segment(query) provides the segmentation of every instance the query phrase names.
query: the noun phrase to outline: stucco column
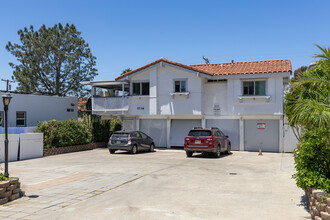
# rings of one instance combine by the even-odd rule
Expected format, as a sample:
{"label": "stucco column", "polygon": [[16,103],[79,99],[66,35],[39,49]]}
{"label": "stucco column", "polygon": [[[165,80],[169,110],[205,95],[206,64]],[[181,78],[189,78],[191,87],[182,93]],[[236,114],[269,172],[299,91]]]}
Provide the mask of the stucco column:
{"label": "stucco column", "polygon": [[206,121],[204,115],[201,120],[201,124],[202,128],[206,128]]}
{"label": "stucco column", "polygon": [[285,116],[281,116],[280,120],[279,121],[279,152],[283,153],[284,151],[284,137],[283,139],[284,132],[283,125],[284,127],[283,122],[283,117]]}
{"label": "stucco column", "polygon": [[240,151],[244,151],[244,122],[243,117],[240,117],[239,124],[240,143],[240,147],[239,149]]}
{"label": "stucco column", "polygon": [[171,147],[170,142],[170,136],[171,132],[170,134],[171,130],[171,119],[169,118],[167,118],[167,148],[170,148]]}
{"label": "stucco column", "polygon": [[136,130],[140,131],[140,118],[136,118]]}

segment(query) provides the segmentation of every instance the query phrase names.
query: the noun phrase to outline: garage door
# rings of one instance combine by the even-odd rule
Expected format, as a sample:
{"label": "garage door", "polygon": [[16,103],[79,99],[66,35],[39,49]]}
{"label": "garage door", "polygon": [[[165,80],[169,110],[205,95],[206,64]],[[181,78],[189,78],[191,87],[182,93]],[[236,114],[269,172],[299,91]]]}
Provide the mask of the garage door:
{"label": "garage door", "polygon": [[260,146],[261,147],[262,151],[271,152],[279,152],[279,120],[244,120],[244,146],[245,150],[250,151],[258,151]]}
{"label": "garage door", "polygon": [[184,146],[184,139],[192,128],[197,127],[201,127],[201,120],[196,119],[192,120],[184,119],[175,119],[171,120],[171,129],[170,142],[171,146]]}
{"label": "garage door", "polygon": [[122,123],[122,130],[126,131],[130,131],[135,130],[135,119],[131,118],[123,118]]}
{"label": "garage door", "polygon": [[229,120],[207,119],[206,122],[206,126],[207,128],[216,127],[220,129],[225,135],[229,136],[229,138],[231,142],[231,149],[234,150],[239,150],[239,120]]}
{"label": "garage door", "polygon": [[165,119],[141,119],[140,122],[140,131],[141,131],[147,134],[151,137],[153,138],[154,142],[156,147],[167,147],[167,123]]}

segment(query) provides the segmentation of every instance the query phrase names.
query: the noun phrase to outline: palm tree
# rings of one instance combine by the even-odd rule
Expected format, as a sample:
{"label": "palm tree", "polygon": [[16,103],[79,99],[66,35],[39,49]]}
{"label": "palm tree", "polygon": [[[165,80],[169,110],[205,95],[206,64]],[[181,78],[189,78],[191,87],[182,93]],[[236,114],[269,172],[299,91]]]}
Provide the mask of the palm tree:
{"label": "palm tree", "polygon": [[323,48],[318,45],[316,45],[323,53],[315,55],[316,58],[320,58],[315,67],[305,72],[298,77],[297,81],[291,83],[288,89],[288,92],[285,96],[285,113],[288,118],[289,123],[299,141],[300,139],[299,128],[311,129],[323,127],[329,128],[330,122],[330,48]]}

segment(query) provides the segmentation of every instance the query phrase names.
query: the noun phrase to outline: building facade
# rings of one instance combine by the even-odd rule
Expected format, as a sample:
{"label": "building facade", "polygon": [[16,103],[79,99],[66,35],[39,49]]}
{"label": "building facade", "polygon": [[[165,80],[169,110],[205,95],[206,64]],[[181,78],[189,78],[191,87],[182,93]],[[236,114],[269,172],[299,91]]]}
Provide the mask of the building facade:
{"label": "building facade", "polygon": [[[65,120],[71,118],[77,119],[78,115],[78,102],[76,97],[64,97],[45,95],[28,94],[24,94],[13,92],[9,92],[12,97],[10,104],[8,108],[8,127],[33,127],[37,126],[38,121],[46,121],[54,119],[57,120]],[[4,107],[1,99],[0,106],[0,115],[3,119],[4,113]],[[0,98],[6,91],[0,91]],[[4,120],[0,126],[0,127],[0,128],[4,126]]]}
{"label": "building facade", "polygon": [[103,119],[119,118],[122,122],[122,130],[140,130],[150,135],[154,140],[157,147],[183,146],[185,137],[193,127],[217,127],[230,137],[233,150],[257,151],[260,147],[263,151],[278,152],[285,151],[283,141],[283,95],[284,87],[288,82],[292,72],[290,60],[279,60],[192,65],[185,65],[162,58],[118,77],[113,81],[82,82],[92,86],[92,108],[93,114],[101,115]]}

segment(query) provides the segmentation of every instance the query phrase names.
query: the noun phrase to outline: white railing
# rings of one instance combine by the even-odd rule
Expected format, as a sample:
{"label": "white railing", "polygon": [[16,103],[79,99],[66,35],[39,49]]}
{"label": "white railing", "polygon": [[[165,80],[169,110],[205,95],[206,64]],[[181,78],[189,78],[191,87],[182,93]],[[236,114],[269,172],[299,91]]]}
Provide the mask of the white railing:
{"label": "white railing", "polygon": [[128,103],[128,97],[124,96],[122,97],[93,97],[92,100],[92,110],[95,111],[101,111],[105,112],[110,111],[127,111],[128,109],[129,104]]}

